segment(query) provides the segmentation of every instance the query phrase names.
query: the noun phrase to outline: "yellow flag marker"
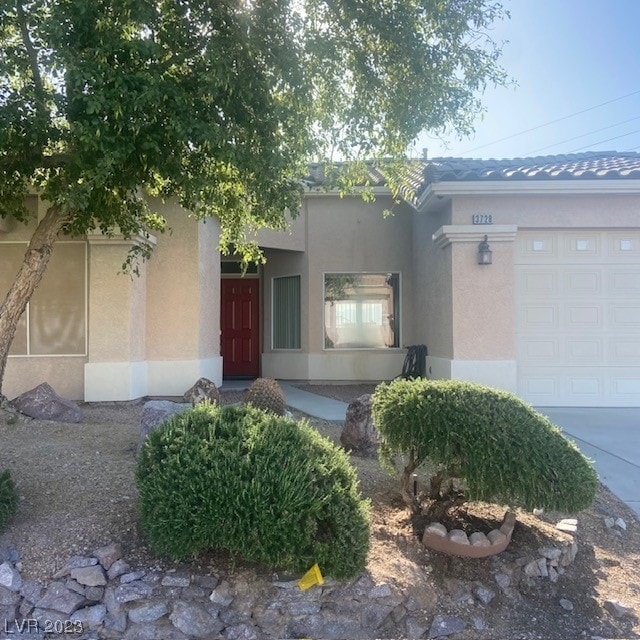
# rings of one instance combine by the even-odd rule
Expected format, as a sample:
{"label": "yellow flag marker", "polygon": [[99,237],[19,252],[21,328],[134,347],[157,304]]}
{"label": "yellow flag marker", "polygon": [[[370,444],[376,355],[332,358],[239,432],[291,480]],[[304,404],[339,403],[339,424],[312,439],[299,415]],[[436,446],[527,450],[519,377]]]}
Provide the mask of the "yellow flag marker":
{"label": "yellow flag marker", "polygon": [[306,590],[313,586],[317,584],[323,584],[324,580],[319,567],[317,563],[311,567],[311,569],[298,581],[298,585],[301,590]]}

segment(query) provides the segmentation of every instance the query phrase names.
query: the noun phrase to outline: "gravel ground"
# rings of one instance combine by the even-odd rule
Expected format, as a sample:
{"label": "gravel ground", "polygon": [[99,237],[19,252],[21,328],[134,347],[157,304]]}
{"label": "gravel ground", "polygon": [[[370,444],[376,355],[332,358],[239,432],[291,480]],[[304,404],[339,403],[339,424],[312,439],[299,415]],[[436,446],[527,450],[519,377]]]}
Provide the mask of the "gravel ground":
{"label": "gravel ground", "polygon": [[[110,542],[120,542],[131,566],[167,570],[179,565],[155,556],[146,545],[137,523],[137,495],[133,481],[141,402],[84,404],[85,422],[77,425],[14,419],[0,411],[0,469],[10,468],[20,495],[19,511],[7,530],[0,535],[0,547],[9,544],[21,550],[24,578],[47,580],[71,555],[87,553]],[[537,590],[508,597],[500,595],[480,611],[487,627],[482,632],[470,627],[455,640],[482,640],[494,638],[544,638],[548,640],[597,636],[609,638],[636,638],[640,636],[638,619],[615,619],[603,610],[604,600],[614,600],[640,611],[640,526],[632,511],[603,487],[594,506],[579,515],[579,556],[556,585],[545,581]],[[382,470],[376,460],[351,456],[360,476],[362,493],[372,499],[372,541],[368,570],[377,582],[389,581],[402,588],[420,591],[425,616],[448,612],[468,618],[478,609],[454,599],[461,585],[486,584],[497,590],[493,577],[495,566],[491,560],[469,561],[430,552],[418,542],[414,525],[399,499],[397,481]],[[553,522],[566,514],[545,514],[542,519],[520,511],[510,550],[511,557],[534,552],[553,536]],[[209,571],[230,577],[242,569],[242,561],[219,554],[211,554],[181,566],[191,571]],[[461,520],[500,520],[504,510],[491,505],[471,504],[466,512],[455,514]],[[312,388],[348,402],[372,386],[337,387],[330,385]],[[326,420],[308,419],[324,435],[338,443],[341,426]],[[608,530],[603,519],[612,514],[625,518],[627,531]],[[559,607],[559,598],[570,599],[575,608],[570,613]],[[242,393],[224,393],[223,403],[240,401]],[[271,572],[264,567],[258,573],[268,580]]]}

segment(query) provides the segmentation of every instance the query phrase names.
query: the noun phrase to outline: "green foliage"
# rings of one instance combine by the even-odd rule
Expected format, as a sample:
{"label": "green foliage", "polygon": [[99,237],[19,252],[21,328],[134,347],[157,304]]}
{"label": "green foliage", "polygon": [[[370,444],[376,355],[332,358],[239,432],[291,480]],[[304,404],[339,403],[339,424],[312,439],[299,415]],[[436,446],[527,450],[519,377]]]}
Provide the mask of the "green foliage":
{"label": "green foliage", "polygon": [[0,474],[0,533],[4,530],[10,520],[17,511],[18,503],[18,496],[9,471],[7,470]]}
{"label": "green foliage", "polygon": [[284,393],[277,381],[271,378],[257,378],[246,391],[245,396],[246,402],[259,409],[271,412],[279,416],[284,415],[286,406]]}
{"label": "green foliage", "polygon": [[466,482],[468,499],[490,501],[532,509],[537,507],[573,512],[586,508],[593,502],[598,485],[598,477],[589,460],[544,417],[514,395],[474,384],[451,380],[439,381],[417,380],[398,380],[378,386],[372,398],[374,421],[383,438],[382,453],[388,463],[397,454],[412,454],[418,463],[428,460],[447,469]]}
{"label": "green foliage", "polygon": [[[162,197],[175,196],[198,217],[217,216],[222,225],[221,248],[239,247],[246,258],[258,259],[258,245],[247,242],[246,230],[266,226],[282,229],[285,209],[296,212],[309,159],[361,159],[336,178],[340,188],[349,189],[366,174],[361,158],[391,156],[398,159],[421,131],[467,133],[480,107],[478,96],[487,83],[506,83],[497,61],[501,48],[490,39],[491,25],[506,15],[499,3],[489,0],[441,0],[437,3],[345,0],[274,0],[269,3],[129,0],[5,0],[0,7],[0,216],[28,217],[22,203],[26,190],[35,183],[43,198],[71,216],[68,232],[80,234],[94,228],[133,236],[142,228],[161,230],[166,224],[139,195],[145,191]],[[388,163],[390,183],[395,185],[393,163]]]}
{"label": "green foliage", "polygon": [[305,571],[317,561],[324,572],[337,578],[352,577],[364,568],[369,542],[368,503],[358,496],[356,475],[345,453],[321,436],[307,424],[279,417],[248,406],[217,407],[203,404],[174,418],[149,435],[139,456],[136,477],[141,503],[141,517],[143,529],[156,552],[176,558],[185,558],[210,549],[228,550],[247,559],[290,570]]}

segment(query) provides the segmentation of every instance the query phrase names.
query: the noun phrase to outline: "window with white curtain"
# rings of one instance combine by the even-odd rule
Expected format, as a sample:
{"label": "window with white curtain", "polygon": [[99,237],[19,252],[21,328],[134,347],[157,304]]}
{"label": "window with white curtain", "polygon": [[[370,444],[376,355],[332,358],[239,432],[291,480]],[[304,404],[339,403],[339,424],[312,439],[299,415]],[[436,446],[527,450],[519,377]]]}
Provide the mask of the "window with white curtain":
{"label": "window with white curtain", "polygon": [[324,277],[324,309],[325,349],[370,348],[396,348],[400,346],[400,306],[399,273],[372,273],[366,274],[344,273],[327,273]]}

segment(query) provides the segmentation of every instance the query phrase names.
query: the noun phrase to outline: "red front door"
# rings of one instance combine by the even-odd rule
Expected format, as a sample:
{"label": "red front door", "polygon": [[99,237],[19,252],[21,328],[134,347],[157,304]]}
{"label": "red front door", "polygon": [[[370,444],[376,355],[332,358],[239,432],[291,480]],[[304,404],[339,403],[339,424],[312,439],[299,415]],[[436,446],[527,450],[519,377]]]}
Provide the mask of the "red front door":
{"label": "red front door", "polygon": [[237,376],[258,377],[259,370],[259,279],[221,279],[221,349],[223,360],[223,376]]}

